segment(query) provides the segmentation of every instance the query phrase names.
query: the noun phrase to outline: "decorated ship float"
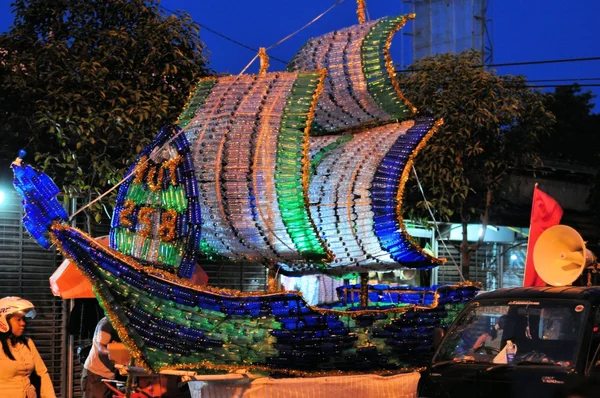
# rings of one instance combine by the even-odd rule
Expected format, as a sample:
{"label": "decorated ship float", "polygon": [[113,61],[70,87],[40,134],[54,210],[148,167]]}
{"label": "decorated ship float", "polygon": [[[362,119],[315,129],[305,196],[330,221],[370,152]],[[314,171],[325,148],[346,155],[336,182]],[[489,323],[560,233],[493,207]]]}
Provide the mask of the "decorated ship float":
{"label": "decorated ship float", "polygon": [[433,329],[447,326],[478,290],[470,284],[429,288],[377,286],[351,285],[340,289],[341,302],[311,307],[297,291],[278,291],[273,283],[267,292],[245,292],[192,284],[190,279],[200,264],[222,259],[237,264],[264,264],[273,282],[277,274],[296,276],[311,274],[341,275],[403,268],[429,269],[443,262],[425,252],[407,232],[402,217],[402,196],[414,158],[442,122],[427,118],[407,119],[416,111],[399,89],[389,52],[392,36],[414,15],[407,15],[366,22],[310,40],[295,56],[285,72],[267,73],[265,65],[258,74],[205,78],[198,83],[176,125],[163,128],[128,171],[119,190],[111,226],[110,247],[102,246],[87,234],[67,224],[68,217],[56,198],[60,191],[49,177],[22,162],[23,153],[13,164],[15,187],[24,199],[25,215],[23,223],[33,237],[47,249],[57,248],[80,268],[136,364],[153,373],[171,369],[217,372],[244,369],[301,376],[369,372],[386,373],[418,368],[431,358]]}

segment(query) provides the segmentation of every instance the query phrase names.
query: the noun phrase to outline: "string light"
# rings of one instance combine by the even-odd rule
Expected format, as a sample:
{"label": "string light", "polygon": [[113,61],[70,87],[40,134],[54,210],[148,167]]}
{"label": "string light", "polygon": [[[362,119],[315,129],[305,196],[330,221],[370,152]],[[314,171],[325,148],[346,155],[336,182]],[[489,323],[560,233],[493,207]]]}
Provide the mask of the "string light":
{"label": "string light", "polygon": [[[245,292],[191,284],[190,279],[200,258],[218,256],[231,260],[260,262],[268,265],[273,273],[339,272],[402,265],[426,269],[442,261],[427,255],[407,233],[401,218],[402,195],[415,155],[442,123],[428,118],[397,123],[416,109],[400,93],[389,56],[391,38],[413,15],[376,20],[312,40],[294,59],[292,68],[313,70],[269,73],[264,70],[258,75],[201,79],[175,126],[164,127],[150,145],[144,148],[119,188],[108,249],[80,231],[57,222],[67,218],[55,199],[58,190],[48,177],[15,162],[16,187],[25,199],[26,227],[45,248],[53,244],[67,257],[79,265],[114,327],[136,362],[149,371],[176,369],[223,371],[245,369],[301,376],[351,374],[359,369],[384,374],[420,368],[433,351],[431,340],[434,327],[446,327],[479,288],[469,283],[448,287],[416,288],[380,286],[344,286],[338,292],[340,303],[310,307],[300,293],[276,291],[272,284],[268,292]],[[314,131],[346,132],[345,138],[310,137]],[[355,305],[366,292],[366,306]]]}

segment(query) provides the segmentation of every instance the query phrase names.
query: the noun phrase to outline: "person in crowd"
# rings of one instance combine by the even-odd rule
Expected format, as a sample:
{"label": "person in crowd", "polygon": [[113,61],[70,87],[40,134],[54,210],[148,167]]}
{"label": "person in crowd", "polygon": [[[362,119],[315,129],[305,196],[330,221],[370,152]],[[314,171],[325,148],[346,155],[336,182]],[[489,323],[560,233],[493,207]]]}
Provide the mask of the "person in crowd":
{"label": "person in crowd", "polygon": [[103,317],[98,323],[94,333],[92,346],[89,354],[84,364],[81,378],[82,398],[109,398],[114,394],[102,380],[105,379],[114,379],[116,375],[114,363],[109,357],[108,344],[119,341],[118,335],[106,317]]}
{"label": "person in crowd", "polygon": [[476,349],[482,346],[490,347],[495,349],[499,351],[501,348],[502,336],[505,325],[506,320],[506,316],[504,315],[498,318],[494,326],[487,332],[482,334],[476,341],[473,346],[473,349]]}
{"label": "person in crowd", "polygon": [[32,340],[24,335],[28,319],[32,319],[36,314],[34,306],[30,301],[17,297],[5,297],[0,300],[0,342],[1,346],[0,355],[0,395],[7,398],[38,398],[38,392],[30,380],[34,371],[40,381],[39,392],[40,398],[55,398],[54,388],[46,367]]}

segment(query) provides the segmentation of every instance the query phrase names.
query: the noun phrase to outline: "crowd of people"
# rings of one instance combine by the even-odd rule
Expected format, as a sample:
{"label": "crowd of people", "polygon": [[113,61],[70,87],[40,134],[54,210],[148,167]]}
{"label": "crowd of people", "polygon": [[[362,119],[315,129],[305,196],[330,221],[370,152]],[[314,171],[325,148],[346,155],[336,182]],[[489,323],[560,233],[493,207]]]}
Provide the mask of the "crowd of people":
{"label": "crowd of people", "polygon": [[[27,321],[34,318],[36,313],[33,303],[20,297],[5,297],[0,300],[0,396],[14,398],[56,398],[55,391],[48,371],[32,339],[25,336]],[[83,398],[109,398],[114,394],[102,380],[115,378],[115,369],[113,361],[109,359],[108,344],[119,340],[116,332],[105,316],[97,325],[93,337],[92,347],[83,366],[81,378],[81,389]]]}

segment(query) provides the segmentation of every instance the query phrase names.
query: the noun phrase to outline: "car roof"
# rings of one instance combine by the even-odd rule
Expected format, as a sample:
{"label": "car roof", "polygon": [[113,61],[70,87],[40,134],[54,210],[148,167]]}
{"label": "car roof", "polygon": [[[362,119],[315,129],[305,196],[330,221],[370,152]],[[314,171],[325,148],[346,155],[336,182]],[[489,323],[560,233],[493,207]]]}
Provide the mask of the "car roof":
{"label": "car roof", "polygon": [[565,286],[559,287],[547,286],[545,287],[531,287],[507,288],[481,293],[476,296],[473,300],[496,299],[554,299],[558,298],[563,299],[573,299],[584,300],[592,302],[600,301],[600,286]]}

